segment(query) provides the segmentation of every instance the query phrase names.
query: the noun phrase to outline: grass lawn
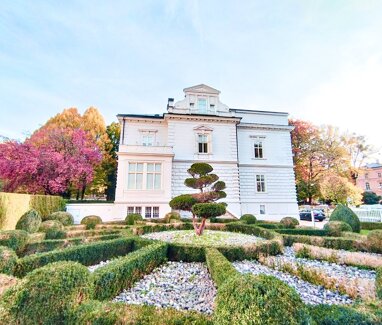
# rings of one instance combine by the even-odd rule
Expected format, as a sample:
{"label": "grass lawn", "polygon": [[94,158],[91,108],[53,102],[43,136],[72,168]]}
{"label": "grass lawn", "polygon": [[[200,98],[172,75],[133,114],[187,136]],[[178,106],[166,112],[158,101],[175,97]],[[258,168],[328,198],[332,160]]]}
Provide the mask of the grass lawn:
{"label": "grass lawn", "polygon": [[361,232],[361,235],[366,235],[371,231],[369,230],[361,230],[360,234]]}

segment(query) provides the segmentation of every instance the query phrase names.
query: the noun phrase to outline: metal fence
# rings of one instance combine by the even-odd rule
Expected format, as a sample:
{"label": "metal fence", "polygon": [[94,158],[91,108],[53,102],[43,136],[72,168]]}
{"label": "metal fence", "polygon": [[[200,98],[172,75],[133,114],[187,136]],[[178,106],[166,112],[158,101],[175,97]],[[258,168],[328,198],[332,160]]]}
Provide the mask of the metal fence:
{"label": "metal fence", "polygon": [[382,210],[371,210],[357,209],[352,210],[354,211],[362,223],[363,222],[382,222]]}

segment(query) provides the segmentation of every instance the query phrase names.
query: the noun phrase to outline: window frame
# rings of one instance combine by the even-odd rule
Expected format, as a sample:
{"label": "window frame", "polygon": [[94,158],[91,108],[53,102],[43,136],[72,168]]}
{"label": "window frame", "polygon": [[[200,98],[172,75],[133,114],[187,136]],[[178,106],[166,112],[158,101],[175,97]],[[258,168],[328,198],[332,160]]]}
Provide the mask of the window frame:
{"label": "window frame", "polygon": [[[255,174],[255,180],[256,184],[255,185],[256,193],[267,193],[266,175],[264,174]],[[260,184],[260,189],[262,190],[259,190],[259,182]],[[260,177],[260,180],[258,180],[258,177]],[[263,185],[263,186],[261,185],[262,183]],[[262,177],[262,181],[261,179]]]}
{"label": "window frame", "polygon": [[[257,160],[265,160],[266,158],[266,149],[265,151],[266,136],[264,135],[250,135],[251,140],[252,144],[252,159]],[[261,144],[261,148],[259,148],[258,147],[259,153],[261,149],[261,157],[257,157],[256,154],[256,144]]]}
{"label": "window frame", "polygon": [[259,214],[261,215],[265,215],[266,213],[266,208],[265,204],[260,204],[259,210]]}
{"label": "window frame", "polygon": [[370,183],[368,182],[366,182],[365,185],[365,190],[367,191],[371,191]]}
{"label": "window frame", "polygon": [[[161,191],[163,188],[163,161],[128,161],[127,172],[127,191]],[[141,182],[141,187],[137,189],[136,183],[137,185],[137,168],[138,164],[143,164],[142,172],[139,172],[140,175],[142,175]],[[154,175],[152,180],[153,184],[152,188],[147,187],[149,175],[150,174]],[[134,175],[134,187],[130,187],[130,179],[131,175]],[[149,163],[154,165],[154,171],[148,171],[148,167]],[[159,176],[159,187],[155,188],[156,180],[156,176]],[[135,163],[135,171],[130,171],[130,165]],[[156,166],[159,165],[159,171],[156,171]]]}

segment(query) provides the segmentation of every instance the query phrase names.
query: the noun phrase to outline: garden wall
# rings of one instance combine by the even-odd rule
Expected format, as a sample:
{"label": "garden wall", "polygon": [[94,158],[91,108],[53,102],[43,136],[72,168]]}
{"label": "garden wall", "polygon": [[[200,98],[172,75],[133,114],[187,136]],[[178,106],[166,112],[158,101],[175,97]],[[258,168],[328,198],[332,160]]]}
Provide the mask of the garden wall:
{"label": "garden wall", "polygon": [[103,222],[120,220],[124,220],[128,211],[124,211],[126,210],[120,211],[119,207],[113,203],[71,203],[66,205],[66,211],[72,214],[74,218],[74,223],[79,224],[82,219],[86,216],[91,215],[95,215],[100,216]]}
{"label": "garden wall", "polygon": [[64,209],[64,200],[58,196],[36,195],[0,192],[0,230],[13,230],[21,216],[30,209],[36,209],[42,216],[46,216],[56,211]]}

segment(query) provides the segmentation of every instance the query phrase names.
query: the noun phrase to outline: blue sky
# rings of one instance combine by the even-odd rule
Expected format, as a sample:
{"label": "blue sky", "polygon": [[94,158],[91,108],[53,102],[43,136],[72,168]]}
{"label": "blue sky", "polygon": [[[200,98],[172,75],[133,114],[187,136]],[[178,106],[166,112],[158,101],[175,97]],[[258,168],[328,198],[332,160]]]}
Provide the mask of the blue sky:
{"label": "blue sky", "polygon": [[253,1],[175,1],[116,1],[32,1],[2,0],[0,6],[0,134],[14,138],[22,138],[64,108],[76,107],[82,112],[89,106],[96,106],[105,117],[107,123],[113,121],[117,113],[164,113],[168,97],[183,98],[182,89],[202,82],[221,90],[221,100],[231,107],[238,108],[287,111],[295,118],[307,119],[319,124],[332,124],[367,136],[374,146],[381,148],[382,90],[382,1],[344,0],[311,1],[307,0]]}

